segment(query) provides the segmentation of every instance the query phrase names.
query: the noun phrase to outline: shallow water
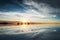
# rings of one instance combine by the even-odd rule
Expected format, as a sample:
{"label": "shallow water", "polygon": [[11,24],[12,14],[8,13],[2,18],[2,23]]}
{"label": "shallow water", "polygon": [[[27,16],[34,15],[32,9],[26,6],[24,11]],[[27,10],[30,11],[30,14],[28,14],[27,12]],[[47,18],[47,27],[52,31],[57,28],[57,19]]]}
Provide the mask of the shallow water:
{"label": "shallow water", "polygon": [[38,25],[25,25],[13,26],[1,26],[0,29],[0,40],[6,40],[4,39],[9,40],[7,39],[12,40],[60,40],[60,24],[40,24]]}

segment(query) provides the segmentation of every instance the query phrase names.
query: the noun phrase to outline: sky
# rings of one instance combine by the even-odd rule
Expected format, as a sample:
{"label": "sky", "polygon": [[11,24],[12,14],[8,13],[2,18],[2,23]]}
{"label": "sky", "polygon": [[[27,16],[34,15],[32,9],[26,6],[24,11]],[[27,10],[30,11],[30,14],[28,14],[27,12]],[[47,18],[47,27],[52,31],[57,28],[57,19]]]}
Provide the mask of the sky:
{"label": "sky", "polygon": [[55,21],[53,20],[58,21],[60,20],[60,0],[0,0],[0,20],[18,20],[22,21],[20,20],[33,21],[43,21],[47,20],[50,21],[52,20]]}
{"label": "sky", "polygon": [[[6,20],[7,21],[7,20],[22,21],[26,22],[26,21],[35,21],[35,22],[41,22],[42,21],[44,22],[45,21],[46,22],[46,21],[57,21],[60,22],[60,0],[0,0],[0,20]],[[23,33],[25,32],[25,33],[31,33],[32,31],[31,29],[34,29],[35,31],[32,32],[36,32],[36,29],[39,33],[36,33],[39,34],[40,32],[48,31],[49,32],[50,30],[49,28],[51,28],[53,25],[51,26],[50,25],[46,25],[46,27],[45,27],[45,25],[44,26],[39,25],[37,26],[35,25],[35,26],[29,26],[28,27],[26,25],[23,25],[21,27],[19,26],[18,27],[13,26],[13,27],[9,26],[8,27],[4,28],[5,26],[3,28],[0,28],[0,31],[1,33],[0,34],[20,34],[20,33],[22,34],[22,31],[23,31]],[[58,26],[57,25],[54,25],[54,27],[60,27],[60,25]],[[55,32],[56,30],[54,29],[53,30],[51,29],[51,31]],[[47,30],[46,29],[41,29],[42,27],[44,28],[45,27],[45,28],[48,28]],[[36,34],[32,35],[35,36]],[[11,27],[10,29],[9,27]],[[22,30],[20,31],[20,30]],[[35,26],[36,26],[36,27]],[[33,28],[34,27],[34,28]],[[29,35],[28,36],[29,36]]]}

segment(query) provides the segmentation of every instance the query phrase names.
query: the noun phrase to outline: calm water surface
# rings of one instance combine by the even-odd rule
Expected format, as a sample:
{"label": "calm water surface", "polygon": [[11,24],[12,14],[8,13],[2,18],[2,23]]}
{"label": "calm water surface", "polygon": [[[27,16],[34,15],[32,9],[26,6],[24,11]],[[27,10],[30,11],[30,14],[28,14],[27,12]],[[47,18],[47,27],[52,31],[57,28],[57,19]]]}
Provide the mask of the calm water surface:
{"label": "calm water surface", "polygon": [[25,25],[13,26],[0,26],[0,40],[60,40],[60,24],[40,24],[38,25]]}

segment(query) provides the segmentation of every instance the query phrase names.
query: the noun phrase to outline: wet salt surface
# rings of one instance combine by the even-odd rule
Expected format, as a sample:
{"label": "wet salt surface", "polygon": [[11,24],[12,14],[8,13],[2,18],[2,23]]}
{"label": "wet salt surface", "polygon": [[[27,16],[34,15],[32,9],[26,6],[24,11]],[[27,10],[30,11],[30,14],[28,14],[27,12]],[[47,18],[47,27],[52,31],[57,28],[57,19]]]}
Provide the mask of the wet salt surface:
{"label": "wet salt surface", "polygon": [[14,27],[16,26],[12,27],[14,26],[10,27],[1,27],[0,30],[0,40],[60,40],[60,25],[50,25],[52,26],[48,25],[43,26],[39,25],[34,25],[36,26],[24,26],[26,27],[22,26],[21,27],[19,26]]}

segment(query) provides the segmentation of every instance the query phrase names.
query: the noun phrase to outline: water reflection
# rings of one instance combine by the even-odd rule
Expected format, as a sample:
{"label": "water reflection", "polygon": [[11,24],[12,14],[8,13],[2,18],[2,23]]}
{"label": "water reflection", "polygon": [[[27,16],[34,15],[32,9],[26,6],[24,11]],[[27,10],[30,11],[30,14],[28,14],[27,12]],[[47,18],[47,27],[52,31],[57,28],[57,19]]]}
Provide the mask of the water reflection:
{"label": "water reflection", "polygon": [[54,39],[59,40],[60,40],[60,24],[41,24],[37,25],[25,25],[13,26],[0,26],[0,39],[5,40],[5,39],[10,40],[14,40],[12,39],[17,40],[56,40]]}
{"label": "water reflection", "polygon": [[60,24],[44,24],[32,25],[28,25],[22,24],[24,25],[14,26],[1,26],[0,29],[0,34],[23,34],[30,33],[34,33],[44,31],[50,30],[53,31],[57,31],[53,28],[60,28]]}

